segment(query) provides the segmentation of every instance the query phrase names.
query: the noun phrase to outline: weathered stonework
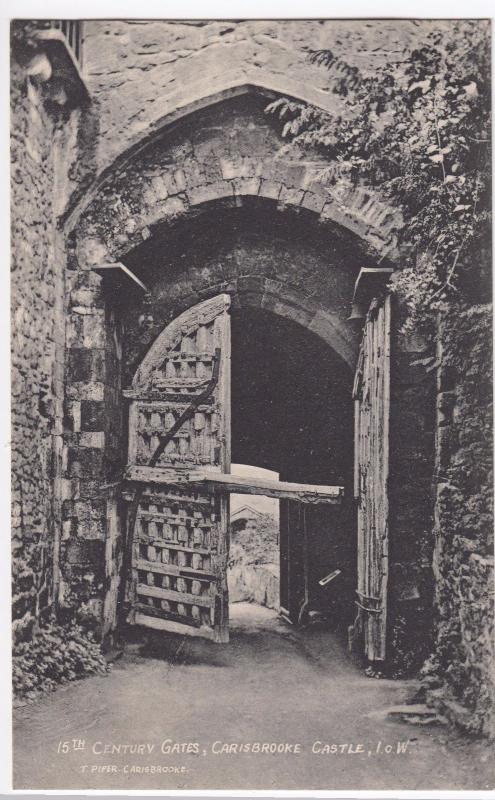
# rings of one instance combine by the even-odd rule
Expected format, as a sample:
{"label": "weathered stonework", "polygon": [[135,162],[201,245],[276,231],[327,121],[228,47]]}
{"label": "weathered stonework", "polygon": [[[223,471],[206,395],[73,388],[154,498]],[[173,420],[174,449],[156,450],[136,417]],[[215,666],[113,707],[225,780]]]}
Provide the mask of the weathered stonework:
{"label": "weathered stonework", "polygon": [[79,225],[80,235],[84,234],[78,252],[79,265],[90,267],[106,261],[118,260],[162,228],[175,226],[178,221],[214,202],[223,201],[226,207],[242,205],[244,198],[258,198],[277,205],[281,210],[289,209],[316,214],[322,223],[330,228],[337,226],[365,246],[370,258],[396,258],[396,231],[401,222],[400,214],[368,190],[358,186],[351,190],[330,190],[318,180],[324,164],[321,158],[290,160],[278,156],[282,142],[275,122],[264,114],[266,99],[253,92],[238,98],[232,98],[195,114],[185,122],[174,126],[123,167],[117,167],[85,209]]}
{"label": "weathered stonework", "polygon": [[437,381],[437,421],[435,534],[434,571],[436,581],[435,598],[437,614],[436,627],[437,642],[430,668],[429,682],[432,686],[428,698],[447,716],[462,727],[472,732],[494,735],[495,686],[493,668],[494,659],[493,496],[491,305],[457,309],[457,313],[442,320],[439,335]]}
{"label": "weathered stonework", "polygon": [[[402,224],[400,212],[362,184],[344,192],[321,183],[321,156],[278,157],[283,141],[278,121],[264,113],[268,100],[286,94],[332,110],[337,96],[328,89],[328,75],[306,58],[308,50],[326,46],[372,72],[374,63],[399,57],[442,22],[378,21],[246,21],[91,21],[85,23],[85,78],[92,100],[90,107],[68,111],[44,86],[50,66],[40,52],[28,78],[29,58],[13,59],[12,229],[13,235],[12,306],[14,633],[23,638],[56,604],[60,615],[78,615],[105,637],[116,628],[121,571],[124,512],[119,482],[126,460],[126,407],[121,394],[153,340],[175,315],[203,299],[225,291],[231,295],[233,314],[269,312],[314,334],[329,347],[329,362],[339,364],[339,399],[349,391],[360,337],[347,324],[354,281],[362,266],[399,265],[395,234]],[[443,327],[439,357],[436,419],[428,350],[399,333],[400,319],[394,321],[392,434],[390,495],[394,542],[391,554],[390,634],[402,669],[427,654],[433,601],[437,610],[429,699],[452,719],[477,732],[491,733],[493,599],[489,591],[492,579],[491,432],[488,337],[492,310],[477,307],[457,313]],[[145,293],[135,285],[116,289],[92,269],[119,260],[135,272],[149,290]],[[335,523],[335,545],[327,541],[328,559],[341,558],[355,512],[347,507],[345,524]],[[404,646],[413,628],[424,646],[411,655]],[[334,460],[336,481],[349,465]],[[436,498],[434,522],[431,482],[434,477]],[[304,456],[304,428],[296,443]],[[337,449],[350,449],[344,432]]]}
{"label": "weathered stonework", "polygon": [[67,389],[66,414],[67,433],[64,442],[66,494],[61,552],[60,606],[68,612],[77,614],[96,624],[98,633],[104,636],[116,623],[116,600],[119,582],[121,550],[120,497],[110,485],[122,468],[122,411],[120,393],[121,328],[110,302],[106,302],[100,287],[101,279],[92,272],[73,272],[68,274],[70,289],[66,331],[67,364],[65,377]]}
{"label": "weathered stonework", "polygon": [[71,155],[70,145],[74,121],[47,111],[46,95],[33,79],[26,78],[25,69],[17,62],[15,48],[12,69],[12,238],[14,246],[12,260],[12,512],[14,568],[13,602],[14,636],[21,638],[29,636],[34,624],[51,611],[56,583],[63,484],[62,450],[64,387],[64,361],[65,255],[63,238],[56,226],[57,204],[63,194]]}
{"label": "weathered stonework", "polygon": [[328,77],[324,69],[309,63],[307,56],[310,50],[328,47],[338,56],[343,56],[369,75],[383,60],[404,59],[404,47],[413,49],[429,30],[445,28],[444,21],[423,21],[420,31],[412,21],[385,21],[313,20],[169,21],[105,20],[85,22],[85,60],[88,88],[98,109],[99,131],[96,161],[100,173],[116,158],[183,114],[210,104],[213,98],[221,99],[228,92],[236,92],[247,86],[257,87],[273,94],[289,95],[327,109],[336,109],[337,96],[328,90]]}

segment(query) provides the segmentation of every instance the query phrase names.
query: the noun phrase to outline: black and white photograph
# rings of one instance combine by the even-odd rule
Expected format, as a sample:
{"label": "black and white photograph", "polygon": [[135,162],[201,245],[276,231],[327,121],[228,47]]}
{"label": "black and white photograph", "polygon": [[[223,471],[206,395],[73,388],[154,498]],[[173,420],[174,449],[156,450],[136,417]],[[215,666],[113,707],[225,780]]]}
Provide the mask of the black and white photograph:
{"label": "black and white photograph", "polygon": [[98,18],[74,5],[69,19],[49,19],[40,2],[37,18],[10,14],[10,232],[12,688],[12,786],[14,791],[225,792],[489,791],[495,789],[495,707],[493,497],[491,19],[476,17],[425,18],[369,16],[285,18],[167,16],[147,18],[139,7]]}

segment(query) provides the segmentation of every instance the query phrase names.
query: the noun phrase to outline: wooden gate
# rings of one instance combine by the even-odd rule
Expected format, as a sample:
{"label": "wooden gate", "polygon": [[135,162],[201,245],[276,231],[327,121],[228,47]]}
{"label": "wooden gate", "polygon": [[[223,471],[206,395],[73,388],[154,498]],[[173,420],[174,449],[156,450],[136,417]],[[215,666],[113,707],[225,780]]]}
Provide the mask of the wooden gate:
{"label": "wooden gate", "polygon": [[[124,393],[130,399],[129,422],[128,477],[139,474],[139,487],[134,489],[135,504],[128,527],[130,579],[127,583],[128,622],[175,633],[207,637],[219,642],[228,641],[228,598],[226,572],[229,500],[228,494],[186,482],[188,470],[201,468],[227,474],[230,470],[230,301],[229,295],[220,295],[194,306],[178,317],[158,337],[136,373],[132,387]],[[173,434],[158,458],[153,458],[168,432]]]}
{"label": "wooden gate", "polygon": [[388,501],[390,389],[390,338],[391,306],[390,295],[382,301],[373,301],[366,320],[355,379],[353,396],[355,404],[355,470],[354,491],[358,504],[358,581],[357,598],[358,616],[355,627],[363,637],[365,654],[370,661],[383,661],[386,655],[389,508]]}

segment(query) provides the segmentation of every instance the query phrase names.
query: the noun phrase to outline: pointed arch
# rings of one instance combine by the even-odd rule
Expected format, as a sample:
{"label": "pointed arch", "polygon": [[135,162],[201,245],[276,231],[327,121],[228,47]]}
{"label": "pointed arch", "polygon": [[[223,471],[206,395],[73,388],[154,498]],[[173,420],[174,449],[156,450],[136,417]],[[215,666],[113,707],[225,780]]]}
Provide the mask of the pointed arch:
{"label": "pointed arch", "polygon": [[[267,197],[283,204],[301,206],[318,214],[323,221],[335,222],[369,241],[370,245],[382,251],[379,255],[393,260],[397,257],[395,232],[402,222],[398,209],[389,206],[370,189],[357,186],[337,197],[334,192],[331,196],[327,187],[319,182],[313,163],[299,164],[298,175],[294,175],[294,165],[281,163],[277,165],[278,179],[273,180],[272,164],[258,165],[255,177],[246,178],[242,170],[238,174],[235,164],[232,170],[227,167],[222,179],[212,186],[210,181],[196,187],[184,206],[193,207],[213,199],[252,196]],[[195,94],[179,102],[164,115],[158,116],[110,163],[104,166],[84,193],[64,215],[62,222],[67,234],[72,231],[100,191],[135,159],[189,117],[233,98],[251,94],[264,96],[267,100],[286,95],[297,101],[314,105],[326,111],[335,110],[333,97],[284,76],[283,83],[272,76],[264,76],[262,80],[228,82],[223,78],[218,86],[197,89]],[[169,197],[169,204],[162,212],[152,209],[141,227],[145,228],[182,212],[183,201],[174,202],[175,197]]]}

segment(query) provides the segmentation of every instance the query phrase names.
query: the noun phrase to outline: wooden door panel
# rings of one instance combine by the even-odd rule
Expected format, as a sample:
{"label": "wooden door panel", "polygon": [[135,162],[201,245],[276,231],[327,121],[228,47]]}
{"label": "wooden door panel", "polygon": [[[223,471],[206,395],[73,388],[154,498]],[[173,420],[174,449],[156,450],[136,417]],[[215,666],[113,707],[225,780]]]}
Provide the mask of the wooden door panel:
{"label": "wooden door panel", "polygon": [[[191,420],[186,421],[167,446],[158,463],[158,467],[180,466],[185,467],[219,465],[218,449],[219,445],[218,433],[220,422],[218,406],[213,402],[200,405]],[[154,401],[138,402],[132,410],[131,423],[135,432],[135,444],[131,456],[133,465],[147,465],[158,445],[160,436],[172,428],[184,409],[184,400],[173,402]]]}
{"label": "wooden door panel", "polygon": [[365,653],[370,661],[383,661],[386,656],[389,512],[388,507],[389,424],[390,406],[390,296],[382,304],[375,303],[370,310],[366,321],[354,388],[355,412],[355,494],[358,500],[358,574],[357,605],[359,610],[358,625],[363,635]]}
{"label": "wooden door panel", "polygon": [[[202,636],[218,641],[228,641],[228,603],[226,569],[228,545],[228,497],[207,487],[154,484],[150,481],[139,489],[132,543],[131,579],[128,584],[129,622],[176,633]],[[230,472],[230,299],[226,294],[206,301],[185,312],[165,329],[151,348],[137,372],[131,389],[124,394],[130,399],[128,467],[147,466],[160,442],[212,378],[216,355],[220,353],[218,380],[210,397],[200,404],[169,441],[155,466],[155,470],[171,470],[178,475],[181,471],[199,466],[223,473]]]}

